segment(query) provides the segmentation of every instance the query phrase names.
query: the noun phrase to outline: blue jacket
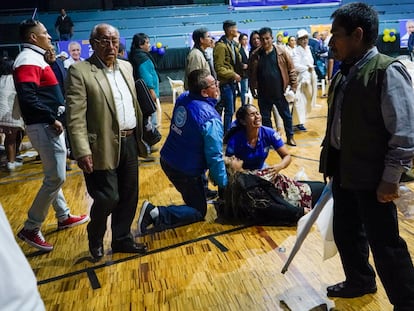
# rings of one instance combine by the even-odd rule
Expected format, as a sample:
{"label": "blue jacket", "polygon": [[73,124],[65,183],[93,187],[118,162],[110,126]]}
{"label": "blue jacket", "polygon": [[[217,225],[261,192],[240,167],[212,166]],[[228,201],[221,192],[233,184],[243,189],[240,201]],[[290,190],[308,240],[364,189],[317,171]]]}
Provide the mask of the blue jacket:
{"label": "blue jacket", "polygon": [[223,133],[223,127],[220,116],[215,109],[216,99],[202,97],[198,95],[186,92],[179,96],[176,102],[174,109],[170,127],[170,131],[163,147],[160,153],[163,160],[167,162],[170,166],[188,176],[198,176],[204,173],[206,169],[209,169],[211,178],[218,186],[222,187],[227,184],[227,176],[223,159],[222,149]]}

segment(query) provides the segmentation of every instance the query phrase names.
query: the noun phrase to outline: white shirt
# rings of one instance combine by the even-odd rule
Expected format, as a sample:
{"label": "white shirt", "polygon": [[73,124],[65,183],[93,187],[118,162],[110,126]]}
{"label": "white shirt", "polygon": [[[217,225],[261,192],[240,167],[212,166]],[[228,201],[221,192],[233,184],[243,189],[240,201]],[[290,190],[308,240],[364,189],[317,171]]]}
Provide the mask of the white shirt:
{"label": "white shirt", "polygon": [[311,78],[311,72],[308,71],[309,67],[314,67],[314,60],[309,46],[307,45],[304,49],[302,46],[298,45],[294,49],[292,57],[295,68],[297,71],[299,75],[298,79],[299,81],[297,82],[310,82]]}
{"label": "white shirt", "polygon": [[134,129],[136,126],[136,117],[135,110],[133,106],[133,101],[132,97],[131,92],[128,86],[117,65],[114,65],[114,70],[111,70],[105,67],[105,72],[111,87],[112,93],[114,98],[120,130],[125,130]]}
{"label": "white shirt", "polygon": [[71,57],[65,60],[64,61],[64,67],[67,69],[73,64],[77,62],[82,61],[85,59],[81,58],[77,61],[76,61]]}

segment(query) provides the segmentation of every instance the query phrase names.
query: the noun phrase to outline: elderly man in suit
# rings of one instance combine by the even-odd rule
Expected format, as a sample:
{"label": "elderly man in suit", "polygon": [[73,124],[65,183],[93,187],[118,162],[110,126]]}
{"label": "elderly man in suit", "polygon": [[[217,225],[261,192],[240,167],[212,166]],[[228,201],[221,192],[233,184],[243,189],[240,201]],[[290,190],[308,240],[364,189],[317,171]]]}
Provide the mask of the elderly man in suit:
{"label": "elderly man in suit", "polygon": [[132,65],[125,61],[116,58],[119,44],[119,30],[108,24],[98,24],[93,29],[90,36],[90,43],[94,51],[93,55],[85,61],[74,64],[70,67],[68,72],[66,93],[67,101],[67,126],[72,145],[73,154],[84,173],[87,189],[94,201],[90,211],[91,220],[87,227],[89,243],[89,249],[93,257],[98,260],[104,255],[103,240],[106,229],[107,217],[112,213],[112,252],[137,253],[145,253],[146,249],[145,245],[136,243],[131,235],[130,228],[135,216],[138,199],[138,156],[147,156],[146,148],[142,140],[142,114],[137,101]]}

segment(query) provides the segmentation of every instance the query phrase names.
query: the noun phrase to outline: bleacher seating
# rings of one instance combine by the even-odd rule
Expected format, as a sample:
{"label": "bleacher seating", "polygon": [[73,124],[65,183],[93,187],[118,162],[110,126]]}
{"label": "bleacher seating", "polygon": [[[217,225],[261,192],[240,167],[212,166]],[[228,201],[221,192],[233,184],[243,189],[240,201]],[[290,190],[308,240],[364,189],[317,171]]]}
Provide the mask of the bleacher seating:
{"label": "bleacher seating", "polygon": [[[134,7],[126,9],[83,11],[72,11],[68,12],[75,24],[74,40],[81,40],[88,39],[93,26],[102,22],[110,23],[119,29],[121,37],[126,38],[126,47],[129,51],[133,35],[138,32],[143,32],[150,36],[151,43],[160,42],[168,48],[164,57],[156,57],[163,81],[160,92],[170,94],[169,87],[166,74],[175,79],[182,79],[182,72],[178,69],[184,66],[185,58],[191,44],[191,35],[194,29],[201,27],[206,27],[211,31],[217,32],[222,30],[222,22],[227,19],[231,19],[237,22],[239,30],[247,32],[266,26],[272,28],[275,33],[281,30],[286,31],[291,35],[295,35],[298,29],[305,28],[310,31],[310,25],[331,24],[330,16],[339,5],[335,4],[320,6],[292,7],[284,8],[280,7],[270,8],[257,7],[249,10],[235,10],[226,4],[200,5],[188,5],[161,7]],[[381,35],[385,28],[394,28],[399,30],[399,20],[414,18],[414,0],[399,0],[397,4],[394,0],[364,0],[379,12]],[[54,25],[58,12],[38,12],[37,17],[47,28],[52,37],[56,40]],[[0,24],[11,24],[15,25],[30,17],[30,13],[15,12],[7,14],[0,12]],[[347,3],[355,0],[342,0],[342,3]],[[0,49],[6,45],[0,43]],[[15,47],[19,47],[17,41]]]}
{"label": "bleacher seating", "polygon": [[[152,41],[162,41],[164,45],[172,48],[189,47],[188,39],[194,29],[205,25],[210,31],[220,31],[222,27],[222,22],[227,19],[234,19],[238,24],[238,28],[247,32],[267,25],[276,31],[285,30],[294,35],[299,28],[307,28],[311,25],[320,24],[327,24],[331,22],[330,16],[338,5],[308,7],[291,7],[284,9],[279,7],[271,8],[257,8],[249,10],[235,10],[224,4],[216,5],[191,5],[160,7],[150,7],[146,8],[138,7],[127,9],[92,11],[79,11],[69,12],[75,24],[75,40],[87,39],[93,26],[100,22],[106,22],[118,27],[122,36],[126,38],[128,44],[136,32],[143,32],[149,35]],[[397,4],[391,0],[370,0],[364,1],[374,6],[380,12],[380,31],[386,28],[398,27],[398,20],[414,17],[414,0],[401,0]],[[37,17],[45,24],[52,36],[56,37],[54,29],[54,23],[57,16],[56,12],[39,12]],[[11,23],[18,23],[27,16],[16,14],[0,16],[2,24]],[[348,2],[351,0],[345,0],[342,2]]]}

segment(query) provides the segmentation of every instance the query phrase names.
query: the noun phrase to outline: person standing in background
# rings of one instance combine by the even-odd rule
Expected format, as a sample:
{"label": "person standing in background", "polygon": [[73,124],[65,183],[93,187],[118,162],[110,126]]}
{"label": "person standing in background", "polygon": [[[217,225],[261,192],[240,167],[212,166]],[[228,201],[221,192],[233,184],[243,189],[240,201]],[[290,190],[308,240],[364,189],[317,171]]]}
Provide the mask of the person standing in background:
{"label": "person standing in background", "polygon": [[188,75],[193,71],[199,69],[204,69],[208,70],[211,75],[211,65],[207,59],[206,49],[211,46],[211,38],[208,32],[207,28],[199,28],[193,31],[192,38],[194,43],[193,47],[187,56],[186,61],[185,73],[184,80],[184,89],[188,91]]}
{"label": "person standing in background", "polygon": [[283,121],[288,146],[296,146],[292,124],[292,118],[288,103],[284,95],[288,85],[294,93],[297,87],[297,74],[292,59],[287,52],[285,48],[281,48],[279,45],[273,44],[272,29],[265,27],[259,30],[261,41],[261,47],[255,50],[251,55],[249,61],[249,71],[250,87],[254,95],[258,97],[258,103],[264,126],[272,128],[271,113],[273,106],[275,105]]}
{"label": "person standing in background", "polygon": [[74,24],[70,17],[66,14],[65,8],[61,8],[63,9],[60,9],[60,14],[57,18],[55,24],[55,29],[60,41],[67,41],[71,40],[72,37],[74,32]]}
{"label": "person standing in background", "polygon": [[[138,33],[133,36],[129,55],[129,59],[133,67],[134,77],[135,81],[140,78],[144,81],[149,90],[155,103],[159,98],[159,85],[160,79],[158,74],[156,62],[150,54],[151,48],[150,40],[147,34],[142,33]],[[154,112],[151,116],[151,122],[153,127],[158,128],[160,125],[157,119],[157,112]]]}
{"label": "person standing in background", "polygon": [[239,36],[240,51],[242,67],[240,86],[240,92],[241,104],[244,105],[246,104],[246,95],[248,92],[248,65],[249,55],[248,42],[248,38],[247,34],[243,33],[242,32]]}
{"label": "person standing in background", "polygon": [[[60,58],[56,57],[55,47],[52,44],[50,48],[45,53],[45,58],[46,62],[50,65],[58,81],[63,95],[65,96],[65,83],[67,72],[64,66],[64,62]],[[66,105],[58,107],[58,119],[66,129],[66,115],[65,113],[66,109]],[[70,142],[68,138],[67,132],[65,129],[65,140],[67,151],[67,155],[69,159],[71,152],[70,149]],[[70,158],[66,163],[66,170],[71,171],[72,169],[70,165]]]}
{"label": "person standing in background", "polygon": [[13,60],[4,58],[0,60],[0,132],[5,134],[4,146],[6,151],[7,161],[8,161],[6,166],[9,171],[15,170],[15,168],[20,167],[23,163],[16,160],[16,155],[19,148],[22,135],[24,128],[24,123],[21,114],[16,94],[13,78]]}
{"label": "person standing in background", "polygon": [[256,49],[261,46],[260,36],[258,31],[256,30],[255,30],[250,33],[249,42],[250,47],[249,54],[250,54]]}
{"label": "person standing in background", "polygon": [[301,131],[305,131],[307,130],[304,124],[306,123],[307,113],[316,105],[317,81],[317,76],[315,70],[314,59],[308,43],[309,41],[309,33],[304,29],[300,29],[297,33],[297,45],[294,50],[292,58],[298,77],[297,99],[294,103],[292,113],[293,122],[294,126],[294,130]]}
{"label": "person standing in background", "polygon": [[322,146],[320,161],[320,172],[332,180],[333,208],[333,232],[345,275],[345,280],[327,288],[327,297],[353,298],[377,292],[376,274],[369,261],[370,249],[372,254],[377,272],[394,311],[414,311],[414,267],[406,243],[399,234],[397,208],[394,202],[399,196],[399,184],[402,173],[411,167],[414,154],[414,94],[409,73],[403,64],[396,59],[380,53],[375,45],[378,37],[379,20],[377,12],[369,5],[364,3],[348,3],[338,8],[331,16],[333,20],[329,46],[336,60],[342,61],[340,69],[333,79],[328,96],[328,115],[326,133]]}
{"label": "person standing in background", "polygon": [[294,50],[296,46],[296,37],[294,36],[289,36],[288,41],[286,44],[286,50],[291,57],[292,57]]}
{"label": "person standing in background", "polygon": [[214,49],[214,65],[220,85],[221,99],[216,108],[220,115],[221,115],[224,108],[224,132],[226,132],[230,129],[235,108],[236,84],[241,81],[241,58],[238,45],[234,40],[238,35],[238,32],[236,22],[229,20],[223,21],[223,29],[225,34],[219,39]]}

